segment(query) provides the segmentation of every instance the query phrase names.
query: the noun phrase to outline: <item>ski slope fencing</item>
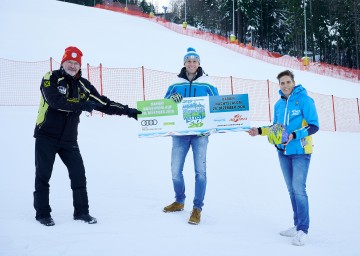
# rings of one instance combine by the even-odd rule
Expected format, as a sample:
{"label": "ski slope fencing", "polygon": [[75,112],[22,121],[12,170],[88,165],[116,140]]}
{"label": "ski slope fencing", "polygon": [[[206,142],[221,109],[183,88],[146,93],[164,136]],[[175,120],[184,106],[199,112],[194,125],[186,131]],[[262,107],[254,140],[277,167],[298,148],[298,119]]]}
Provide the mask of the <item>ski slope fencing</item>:
{"label": "ski slope fencing", "polygon": [[214,34],[194,28],[188,27],[185,28],[181,25],[170,22],[162,18],[147,14],[134,9],[124,8],[124,4],[114,3],[111,5],[105,5],[97,4],[96,8],[104,9],[147,19],[165,27],[177,33],[201,39],[220,45],[238,53],[275,65],[287,67],[296,70],[306,70],[310,72],[340,79],[350,81],[356,83],[360,83],[360,70],[337,66],[319,62],[311,62],[309,57],[305,60],[289,56],[267,51],[253,46],[250,43],[246,45],[244,43],[240,43],[236,40],[232,42],[228,38]]}
{"label": "ski slope fencing", "polygon": [[[163,99],[168,87],[177,75],[177,73],[173,73],[153,70],[142,67],[136,68],[108,68],[101,66],[96,67],[88,65],[82,69],[84,79],[85,77],[96,87],[100,94],[105,95],[112,100],[123,104],[127,104],[132,107],[136,107],[137,101],[159,99]],[[40,92],[39,88],[43,75],[54,67],[59,67],[60,63],[50,58],[50,60],[35,62],[27,62],[13,61],[0,58],[0,96],[0,106],[37,106],[40,101]],[[251,121],[255,121],[264,122],[264,124],[271,124],[273,116],[273,106],[279,98],[278,92],[279,88],[278,84],[267,80],[254,80],[231,77],[222,77],[210,76],[219,91],[220,95],[243,94],[249,94],[250,115]],[[360,132],[360,111],[358,98],[341,98],[331,95],[326,95],[315,93],[308,91],[309,95],[315,100],[319,117],[320,125],[320,129],[324,131]],[[13,77],[16,73],[16,79]]]}

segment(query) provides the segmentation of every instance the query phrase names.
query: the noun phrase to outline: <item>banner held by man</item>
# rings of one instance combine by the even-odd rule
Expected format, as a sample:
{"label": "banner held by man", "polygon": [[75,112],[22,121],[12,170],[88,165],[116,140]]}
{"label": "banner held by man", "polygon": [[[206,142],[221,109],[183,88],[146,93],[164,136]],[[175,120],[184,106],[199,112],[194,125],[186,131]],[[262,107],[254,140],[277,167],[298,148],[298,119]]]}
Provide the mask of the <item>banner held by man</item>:
{"label": "banner held by man", "polygon": [[138,116],[139,122],[139,138],[146,138],[179,135],[209,135],[213,133],[218,133],[244,131],[250,129],[249,114],[249,105],[248,94],[237,94],[235,95],[209,96],[186,98],[177,104],[173,100],[167,99],[140,101],[137,104],[137,108],[143,112]]}

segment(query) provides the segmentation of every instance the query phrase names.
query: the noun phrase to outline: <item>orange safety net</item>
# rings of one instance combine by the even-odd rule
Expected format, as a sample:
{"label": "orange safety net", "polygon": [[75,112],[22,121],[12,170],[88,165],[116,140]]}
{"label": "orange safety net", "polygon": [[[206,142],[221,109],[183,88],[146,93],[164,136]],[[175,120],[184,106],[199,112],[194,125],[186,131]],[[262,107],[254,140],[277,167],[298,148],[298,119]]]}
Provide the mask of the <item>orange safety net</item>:
{"label": "orange safety net", "polygon": [[[143,67],[135,68],[109,68],[100,66],[96,67],[88,65],[83,67],[82,75],[92,83],[101,94],[106,96],[114,101],[129,105],[131,107],[136,107],[137,101],[160,99],[164,97],[168,87],[176,77],[178,73],[171,73],[148,69]],[[30,62],[13,61],[0,58],[0,100],[0,106],[38,106],[40,99],[40,86],[41,80],[44,74],[52,69],[58,69],[60,63],[51,59],[46,61]],[[243,94],[249,94],[250,114],[251,121],[259,121],[269,125],[272,122],[274,105],[279,98],[278,90],[279,90],[278,84],[265,80],[254,80],[231,77],[222,77],[210,76],[219,91],[220,95]],[[360,121],[359,98],[347,99],[310,92],[307,93],[314,99],[318,112],[320,124],[320,130],[327,131],[360,132]]]}

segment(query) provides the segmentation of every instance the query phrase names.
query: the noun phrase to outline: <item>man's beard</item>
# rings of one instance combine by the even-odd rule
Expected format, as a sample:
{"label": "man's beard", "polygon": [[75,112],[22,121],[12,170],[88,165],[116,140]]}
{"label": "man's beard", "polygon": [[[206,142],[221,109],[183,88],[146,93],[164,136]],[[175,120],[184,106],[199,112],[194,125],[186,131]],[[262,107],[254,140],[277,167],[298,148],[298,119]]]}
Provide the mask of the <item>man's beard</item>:
{"label": "man's beard", "polygon": [[77,72],[78,71],[70,70],[65,70],[65,72],[69,75],[73,77],[76,76]]}

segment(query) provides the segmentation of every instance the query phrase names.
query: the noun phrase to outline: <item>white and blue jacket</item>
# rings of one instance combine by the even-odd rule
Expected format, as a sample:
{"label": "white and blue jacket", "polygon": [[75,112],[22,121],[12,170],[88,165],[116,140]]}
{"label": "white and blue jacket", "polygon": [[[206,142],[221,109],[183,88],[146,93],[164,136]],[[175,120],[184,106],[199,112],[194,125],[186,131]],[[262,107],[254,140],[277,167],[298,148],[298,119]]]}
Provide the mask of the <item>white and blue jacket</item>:
{"label": "white and blue jacket", "polygon": [[[316,133],[319,129],[319,121],[314,100],[308,95],[306,89],[301,85],[297,85],[287,99],[280,89],[279,92],[281,97],[276,103],[274,107],[274,124],[283,124],[286,128],[288,134],[293,133],[293,138],[286,147],[280,144],[275,146],[279,149],[277,150],[283,151],[285,155],[302,154],[311,154],[313,150],[312,139],[312,134]],[[269,128],[267,127],[261,127],[261,135],[267,135]]]}
{"label": "white and blue jacket", "polygon": [[189,81],[186,75],[186,69],[187,68],[183,67],[177,79],[169,87],[165,96],[165,98],[170,98],[170,96],[176,93],[181,94],[184,98],[189,97],[215,96],[219,95],[217,88],[212,85],[210,80],[208,76],[204,73],[201,67],[198,68],[197,73],[193,80]]}

